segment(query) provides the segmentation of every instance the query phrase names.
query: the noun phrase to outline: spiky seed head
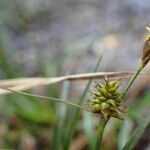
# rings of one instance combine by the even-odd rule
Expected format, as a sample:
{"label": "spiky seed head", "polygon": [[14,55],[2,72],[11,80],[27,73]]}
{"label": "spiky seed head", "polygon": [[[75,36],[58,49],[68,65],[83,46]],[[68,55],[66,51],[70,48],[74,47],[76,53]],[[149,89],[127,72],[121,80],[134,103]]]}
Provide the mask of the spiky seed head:
{"label": "spiky seed head", "polygon": [[95,113],[100,113],[104,117],[106,118],[111,117],[115,117],[121,119],[122,119],[122,112],[123,112],[119,107],[121,106],[120,101],[121,103],[120,96],[122,93],[119,92],[119,80],[115,80],[109,81],[106,77],[105,79],[105,83],[103,84],[96,82],[96,84],[95,88],[97,92],[92,92],[95,93],[91,95],[93,95],[93,99],[90,101],[91,111]]}

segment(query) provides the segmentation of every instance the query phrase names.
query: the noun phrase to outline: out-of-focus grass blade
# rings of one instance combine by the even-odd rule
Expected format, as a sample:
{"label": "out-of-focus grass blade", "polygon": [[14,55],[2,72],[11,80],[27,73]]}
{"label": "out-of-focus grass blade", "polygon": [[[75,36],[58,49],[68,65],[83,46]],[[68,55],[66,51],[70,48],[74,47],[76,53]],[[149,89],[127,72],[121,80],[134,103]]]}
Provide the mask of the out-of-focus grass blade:
{"label": "out-of-focus grass blade", "polygon": [[150,97],[150,92],[148,92],[150,91],[146,92],[142,95],[135,101],[134,100],[133,104],[130,105],[128,111],[128,115],[137,120],[137,122],[139,118],[139,114],[141,114],[141,112],[144,108],[145,110],[145,106],[147,109],[149,105],[150,107],[150,99],[149,101]]}
{"label": "out-of-focus grass blade", "polygon": [[[51,143],[51,148],[54,149],[60,149],[60,146],[62,149],[62,139],[65,133],[64,132],[63,124],[65,120],[63,119],[65,119],[67,107],[64,105],[60,105],[59,103],[57,104],[56,105],[56,113],[57,121],[56,119],[57,124],[54,129],[53,134],[51,141],[52,145]],[[68,98],[68,94],[70,85],[68,81],[65,81],[62,87],[62,91],[60,97],[60,99],[62,99],[66,100]]]}
{"label": "out-of-focus grass blade", "polygon": [[[72,138],[75,131],[75,129],[77,122],[79,118],[80,111],[76,109],[70,122],[70,125],[67,133],[66,134],[64,143],[63,148],[64,150],[68,149],[69,146]],[[86,86],[85,89],[82,94],[79,100],[78,99],[78,104],[81,105],[84,100],[86,94],[92,82],[91,79]],[[94,70],[95,73],[97,71],[101,61],[102,57],[100,55],[100,58],[99,58]]]}
{"label": "out-of-focus grass blade", "polygon": [[89,110],[77,104],[69,102],[70,101],[66,101],[56,98],[43,96],[34,94],[23,92],[14,91],[10,89],[1,87],[0,88],[4,90],[9,91],[12,93],[17,94],[24,96],[26,96],[32,98],[37,98],[42,99],[49,100],[62,103],[68,105],[75,107],[79,109],[81,109],[89,111]]}
{"label": "out-of-focus grass blade", "polygon": [[93,150],[95,146],[95,143],[96,137],[94,133],[94,126],[92,116],[92,114],[88,112],[84,112],[83,115],[83,120],[84,130],[87,137],[89,148],[87,149],[92,150]]}
{"label": "out-of-focus grass blade", "polygon": [[128,140],[131,133],[133,124],[131,119],[127,117],[126,117],[122,123],[121,128],[120,126],[120,131],[119,131],[117,144],[118,146],[118,150],[121,150],[124,146],[125,144]]}
{"label": "out-of-focus grass blade", "polygon": [[[5,31],[6,29],[2,26],[0,26],[0,68],[4,73],[7,78],[11,78],[16,77],[16,74],[13,70],[11,65],[9,64],[8,59],[6,56],[5,51],[6,45],[9,45],[10,43],[7,35],[6,34],[8,33],[4,33],[7,31]],[[8,49],[8,46],[7,47]]]}
{"label": "out-of-focus grass blade", "polygon": [[[138,99],[133,102],[133,105],[132,103],[130,107],[129,105],[128,114],[126,114],[130,117],[134,118],[140,125],[141,123],[142,116],[141,111],[143,111],[144,108],[145,110],[145,106],[147,109],[149,105],[150,107],[150,100],[149,102],[150,95],[149,90],[148,92],[144,92],[144,94],[139,97],[138,98]],[[140,115],[141,113],[141,117]]]}
{"label": "out-of-focus grass blade", "polygon": [[147,117],[145,120],[141,121],[142,122],[138,125],[140,126],[136,128],[138,129],[135,129],[134,133],[133,133],[128,141],[124,147],[123,150],[133,150],[134,147],[137,143],[140,138],[143,134],[148,125],[149,125],[150,121],[150,117]]}
{"label": "out-of-focus grass blade", "polygon": [[25,99],[19,98],[16,100],[12,97],[13,103],[12,107],[15,113],[21,118],[28,121],[41,124],[45,124],[50,125],[48,124],[53,124],[55,120],[54,111],[53,113],[52,109],[49,109],[49,107],[45,105],[43,105],[38,102],[34,100]]}

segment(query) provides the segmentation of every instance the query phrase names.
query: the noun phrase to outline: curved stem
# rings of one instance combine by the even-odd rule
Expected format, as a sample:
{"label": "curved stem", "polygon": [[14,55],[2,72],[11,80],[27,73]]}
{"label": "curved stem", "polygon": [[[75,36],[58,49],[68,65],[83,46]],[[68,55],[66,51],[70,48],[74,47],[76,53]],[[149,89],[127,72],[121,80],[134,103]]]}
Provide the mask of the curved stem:
{"label": "curved stem", "polygon": [[125,96],[131,86],[135,80],[136,78],[139,74],[143,68],[143,67],[144,66],[140,65],[137,70],[133,76],[130,80],[123,93],[121,96],[121,100],[124,99]]}
{"label": "curved stem", "polygon": [[104,117],[101,117],[100,124],[99,123],[98,133],[97,137],[96,142],[95,150],[99,150],[100,148],[101,142],[102,144],[102,139],[104,131],[104,130],[109,119],[110,118],[105,119]]}
{"label": "curved stem", "polygon": [[30,97],[41,98],[41,99],[50,100],[57,102],[58,102],[68,105],[75,107],[79,109],[83,109],[84,110],[89,111],[89,110],[77,104],[72,103],[67,101],[64,101],[60,99],[56,98],[43,96],[34,94],[32,94],[24,92],[20,92],[12,90],[8,88],[6,88],[0,87],[1,89],[9,91],[13,93],[22,95]]}

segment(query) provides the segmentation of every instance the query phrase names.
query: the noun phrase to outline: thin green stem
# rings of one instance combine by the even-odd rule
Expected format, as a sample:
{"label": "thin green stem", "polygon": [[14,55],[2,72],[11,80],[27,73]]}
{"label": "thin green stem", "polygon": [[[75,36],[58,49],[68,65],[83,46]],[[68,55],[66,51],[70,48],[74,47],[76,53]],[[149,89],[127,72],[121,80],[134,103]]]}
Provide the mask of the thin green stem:
{"label": "thin green stem", "polygon": [[41,99],[50,100],[62,103],[68,105],[75,107],[79,109],[82,109],[88,111],[86,108],[82,107],[79,105],[66,101],[61,100],[56,98],[43,96],[34,94],[32,94],[24,92],[20,92],[12,90],[8,88],[6,88],[0,87],[1,89],[9,91],[13,93],[14,93],[26,96],[31,97],[40,98]]}
{"label": "thin green stem", "polygon": [[141,71],[142,71],[143,67],[144,66],[140,65],[137,70],[133,76],[130,80],[125,89],[122,95],[121,96],[121,100],[124,99],[124,98],[128,91],[131,86]]}
{"label": "thin green stem", "polygon": [[[75,127],[78,119],[79,119],[80,112],[77,110],[75,110],[75,112],[72,117],[70,124],[70,126],[67,132],[66,133],[66,137],[64,141],[64,143],[63,150],[70,149],[68,148],[72,138],[75,131]],[[86,86],[83,93],[79,99],[78,103],[80,106],[82,102],[83,102],[87,92],[92,82],[92,80],[89,80],[89,81]],[[100,56],[96,65],[96,67],[95,67],[93,72],[96,72],[97,71],[102,58],[101,56]]]}
{"label": "thin green stem", "polygon": [[99,150],[100,148],[101,142],[102,144],[102,139],[104,131],[104,130],[109,119],[110,118],[106,119],[102,117],[101,116],[100,125],[99,123],[98,133],[97,137],[96,142],[95,150]]}

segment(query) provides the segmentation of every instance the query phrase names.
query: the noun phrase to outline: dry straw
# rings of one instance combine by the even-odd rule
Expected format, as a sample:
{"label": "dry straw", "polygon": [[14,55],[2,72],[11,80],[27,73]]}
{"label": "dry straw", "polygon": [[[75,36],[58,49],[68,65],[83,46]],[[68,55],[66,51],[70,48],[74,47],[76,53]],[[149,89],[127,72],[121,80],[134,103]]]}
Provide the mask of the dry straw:
{"label": "dry straw", "polygon": [[[135,73],[131,71],[126,71],[128,72],[104,72],[88,73],[82,74],[70,75],[58,77],[54,77],[46,78],[42,77],[24,78],[11,79],[5,80],[0,80],[0,87],[4,88],[8,88],[12,90],[18,91],[22,91],[30,89],[36,87],[43,86],[56,83],[63,81],[70,80],[68,81],[83,80],[100,79],[104,79],[105,75],[106,76],[109,78],[113,79],[122,78],[120,79],[128,78]],[[3,89],[0,89],[0,95],[10,93],[10,91],[7,91]],[[143,73],[140,75],[150,75],[147,73]]]}

